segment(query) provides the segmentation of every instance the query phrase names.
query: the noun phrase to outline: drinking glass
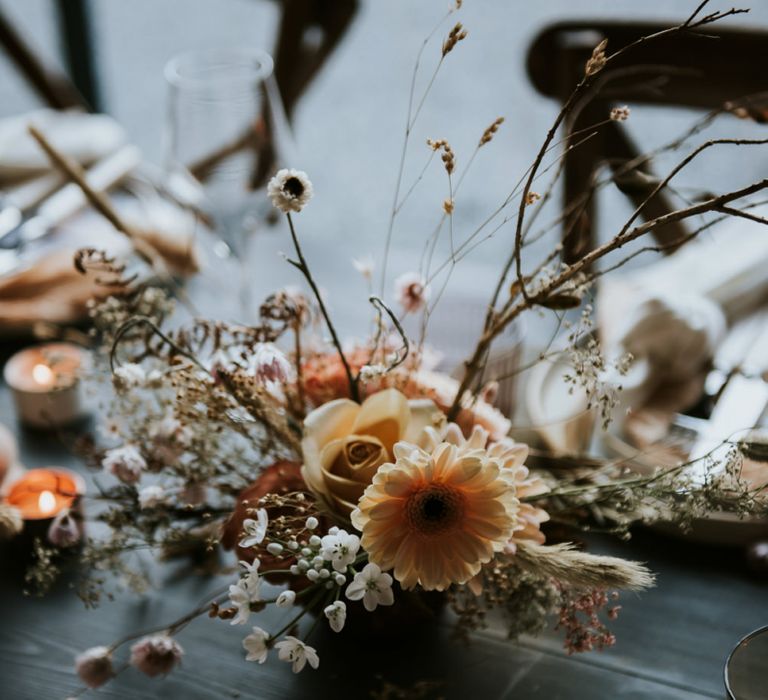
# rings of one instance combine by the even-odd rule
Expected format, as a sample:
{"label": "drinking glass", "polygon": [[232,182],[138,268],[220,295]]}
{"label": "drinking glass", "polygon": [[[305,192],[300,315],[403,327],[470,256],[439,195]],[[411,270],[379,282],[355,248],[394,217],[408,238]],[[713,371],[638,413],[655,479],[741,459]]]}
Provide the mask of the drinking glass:
{"label": "drinking glass", "polygon": [[761,700],[765,698],[768,687],[768,627],[763,627],[754,631],[741,640],[728,657],[726,664],[724,678],[727,693],[730,700]]}
{"label": "drinking glass", "polygon": [[289,158],[292,142],[289,128],[272,73],[274,64],[268,53],[258,49],[234,47],[191,51],[176,56],[166,65],[165,74],[169,86],[167,122],[166,170],[169,185],[175,190],[200,191],[201,184],[203,196],[202,207],[208,213],[221,240],[213,250],[221,256],[233,255],[241,260],[246,255],[248,240],[264,221],[269,210],[266,205],[265,184],[272,172]]}

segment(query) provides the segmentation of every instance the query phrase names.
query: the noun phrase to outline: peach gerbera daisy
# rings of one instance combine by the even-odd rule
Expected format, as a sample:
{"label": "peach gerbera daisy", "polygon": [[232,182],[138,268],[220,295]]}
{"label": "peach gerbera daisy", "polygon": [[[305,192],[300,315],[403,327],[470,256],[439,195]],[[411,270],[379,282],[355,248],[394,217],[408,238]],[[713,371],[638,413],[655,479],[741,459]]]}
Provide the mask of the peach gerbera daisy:
{"label": "peach gerbera daisy", "polygon": [[520,506],[516,485],[527,448],[510,442],[486,450],[487,432],[477,426],[468,440],[463,438],[458,427],[451,425],[441,443],[434,438],[426,450],[406,442],[398,442],[394,448],[396,463],[381,465],[352,514],[352,522],[362,533],[362,545],[371,560],[385,570],[393,569],[395,577],[405,589],[420,584],[425,590],[444,590],[452,584],[467,582],[508,543],[521,525],[519,517]]}

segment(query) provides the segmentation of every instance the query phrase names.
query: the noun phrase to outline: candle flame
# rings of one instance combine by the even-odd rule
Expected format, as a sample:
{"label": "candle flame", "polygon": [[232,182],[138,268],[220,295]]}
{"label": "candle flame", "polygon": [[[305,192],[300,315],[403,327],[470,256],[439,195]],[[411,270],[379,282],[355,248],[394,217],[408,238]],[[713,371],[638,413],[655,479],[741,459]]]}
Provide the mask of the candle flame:
{"label": "candle flame", "polygon": [[49,365],[43,364],[36,364],[32,370],[32,377],[38,384],[45,385],[53,384],[54,374]]}
{"label": "candle flame", "polygon": [[45,514],[49,513],[55,510],[56,506],[56,499],[54,495],[51,491],[45,490],[40,493],[38,503],[39,508],[42,513]]}

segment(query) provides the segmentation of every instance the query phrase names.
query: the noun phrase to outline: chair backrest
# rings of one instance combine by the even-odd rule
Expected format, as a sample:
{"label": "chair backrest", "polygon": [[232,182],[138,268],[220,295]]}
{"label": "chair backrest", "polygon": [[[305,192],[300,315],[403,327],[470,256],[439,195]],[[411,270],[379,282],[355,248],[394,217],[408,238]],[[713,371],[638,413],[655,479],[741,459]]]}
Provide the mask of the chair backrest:
{"label": "chair backrest", "polygon": [[[611,104],[626,102],[645,104],[713,109],[731,100],[768,91],[768,74],[765,69],[765,58],[768,54],[768,31],[719,30],[704,32],[679,33],[641,44],[617,59],[606,87],[581,108],[569,127],[574,132],[606,119]],[[610,52],[665,29],[668,25],[660,24],[593,21],[564,22],[548,26],[534,39],[528,52],[527,67],[530,80],[539,92],[563,102],[583,76],[585,64],[595,46],[605,38]],[[563,236],[565,260],[572,261],[594,246],[595,201],[588,191],[588,183],[603,162],[615,169],[641,153],[619,124],[609,123],[597,137],[567,153],[564,172],[565,207],[579,201],[581,205],[565,216]],[[654,236],[672,252],[674,242],[684,238],[686,231],[682,224],[672,224],[654,231]],[[663,191],[644,206],[643,215],[651,219],[674,209]],[[624,191],[638,207],[649,193],[641,191]],[[650,172],[647,163],[643,172]]]}
{"label": "chair backrest", "polygon": [[[633,100],[653,104],[713,108],[728,100],[768,89],[768,74],[765,67],[768,54],[768,32],[750,30],[712,29],[705,32],[679,33],[640,45],[616,60],[615,69],[647,65],[649,74],[660,74],[662,67],[670,67],[667,82],[656,90],[637,90],[637,75],[611,84],[612,91],[624,89]],[[578,21],[557,23],[546,28],[535,38],[528,52],[527,69],[532,82],[540,93],[560,99],[568,86],[562,83],[562,62],[567,61],[575,75],[581,77],[585,63],[595,45],[602,39],[608,39],[608,51],[625,46],[644,36],[648,36],[669,27],[661,24]]]}

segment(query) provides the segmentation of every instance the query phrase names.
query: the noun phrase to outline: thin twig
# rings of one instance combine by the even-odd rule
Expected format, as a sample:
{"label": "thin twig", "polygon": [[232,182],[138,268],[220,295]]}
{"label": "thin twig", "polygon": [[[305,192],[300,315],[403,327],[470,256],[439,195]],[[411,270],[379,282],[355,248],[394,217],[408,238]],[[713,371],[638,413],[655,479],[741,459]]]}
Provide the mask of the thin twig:
{"label": "thin twig", "polygon": [[319,289],[312,275],[301,248],[294,226],[291,214],[287,213],[287,218],[298,261],[288,260],[292,265],[301,271],[311,288],[330,333],[335,347],[345,370],[350,390],[351,398],[359,403],[360,398],[359,394],[358,379],[354,374],[343,350],[341,343],[326,307]]}

